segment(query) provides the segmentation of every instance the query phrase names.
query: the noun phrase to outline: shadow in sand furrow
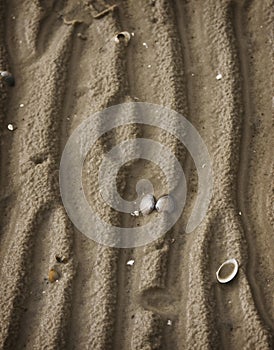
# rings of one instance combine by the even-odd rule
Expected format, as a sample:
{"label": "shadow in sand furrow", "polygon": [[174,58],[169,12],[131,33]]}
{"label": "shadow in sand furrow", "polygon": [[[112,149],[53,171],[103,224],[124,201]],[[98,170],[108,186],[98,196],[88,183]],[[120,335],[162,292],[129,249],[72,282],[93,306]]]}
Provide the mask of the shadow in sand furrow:
{"label": "shadow in sand furrow", "polygon": [[[165,21],[170,16],[174,18],[170,4],[157,3],[156,6],[144,2],[141,6],[137,4],[123,2],[121,11],[123,20],[124,28],[134,33],[129,45],[129,52],[127,56],[127,67],[129,82],[129,90],[131,97],[136,99],[168,106],[181,111],[186,109],[186,100],[184,92],[184,84],[182,55],[177,55],[182,50],[175,34],[176,31],[174,21]],[[174,252],[169,243],[161,239],[161,241],[142,248],[135,249],[133,255],[135,262],[132,272],[132,282],[130,290],[130,309],[133,315],[128,315],[126,320],[128,336],[123,344],[123,348],[129,348],[140,349],[147,341],[147,346],[158,348],[171,343],[169,334],[165,340],[161,333],[165,328],[161,319],[161,307],[153,306],[153,301],[149,299],[143,304],[136,296],[139,292],[144,293],[148,290],[153,290],[161,288],[164,292],[167,288],[167,279],[172,280],[172,278],[167,278],[168,256]],[[185,159],[185,152],[176,140],[160,130],[149,130],[144,126],[141,132],[141,137],[147,137],[157,140],[171,149],[181,159]],[[163,186],[158,178],[155,187],[157,197],[163,194]],[[140,169],[141,178],[150,178],[151,174],[148,169]],[[176,274],[175,267],[181,264],[177,262],[170,271],[171,276]],[[174,235],[180,236],[181,232],[179,224]],[[150,326],[145,328],[141,326],[145,320]],[[139,308],[138,304],[150,310],[154,312]],[[154,343],[155,338],[159,339],[159,344]],[[140,218],[140,223],[145,222],[144,218]],[[147,83],[151,76],[151,85]],[[136,30],[141,25],[142,30]],[[173,333],[172,338],[175,342],[175,337]],[[156,316],[159,322],[154,321]],[[177,125],[172,125],[175,129]]]}
{"label": "shadow in sand furrow", "polygon": [[[66,332],[66,320],[69,314],[70,294],[73,273],[71,251],[71,228],[68,224],[66,216],[63,208],[59,207],[46,212],[43,216],[42,222],[37,226],[35,235],[32,240],[33,247],[33,251],[29,256],[29,267],[26,273],[27,289],[20,321],[20,331],[15,348],[20,349],[26,348],[39,349],[42,347],[48,348],[63,347],[65,342]],[[56,270],[59,276],[56,282],[50,283],[48,279],[49,270],[53,268]],[[64,263],[56,261],[56,257],[62,257],[66,259]]]}
{"label": "shadow in sand furrow", "polygon": [[246,10],[245,2],[240,3],[235,3],[232,8],[233,16],[233,23],[237,45],[241,77],[243,112],[243,121],[242,132],[241,149],[238,178],[237,201],[242,214],[241,216],[241,220],[247,242],[248,254],[247,274],[249,283],[250,283],[254,300],[259,313],[266,326],[273,330],[274,326],[273,322],[270,317],[268,309],[264,302],[264,298],[261,289],[264,286],[259,286],[256,280],[256,274],[254,274],[258,260],[257,255],[258,246],[254,242],[254,238],[252,232],[257,222],[252,222],[247,210],[248,202],[246,199],[248,190],[248,179],[250,159],[252,155],[250,154],[251,134],[251,125],[254,114],[254,109],[250,89],[250,79],[251,81],[250,67],[248,57],[248,46],[247,37],[245,32],[246,28],[246,23],[244,22]]}
{"label": "shadow in sand furrow", "polygon": [[[82,233],[74,233],[75,243],[74,255],[78,263],[73,289],[72,319],[70,326],[70,335],[67,343],[70,348],[85,346],[94,349],[110,349],[115,342],[116,330],[122,317],[122,307],[120,300],[124,299],[125,292],[124,279],[126,266],[124,262],[124,258],[118,249],[106,247],[90,241],[85,244],[79,242],[87,239],[81,237]],[[71,128],[80,123],[83,118],[91,117],[93,113],[112,105],[121,102],[125,92],[127,82],[124,67],[125,63],[124,58],[125,48],[117,46],[112,39],[115,33],[121,30],[116,12],[111,12],[101,18],[93,21],[91,25],[86,31],[87,43],[94,38],[94,49],[102,53],[99,60],[93,59],[93,52],[85,44],[80,58],[81,70],[74,81],[76,94],[81,90],[80,101],[74,99],[75,105],[71,108],[71,112],[79,110],[85,115],[75,115]],[[104,153],[112,147],[116,142],[117,135],[111,133],[102,136],[96,143],[96,148],[91,149],[85,161],[83,176],[83,181],[86,196],[95,206],[103,220],[109,222],[113,225],[120,226],[120,219],[116,213],[110,211],[107,205],[103,205],[98,188],[98,170]],[[99,124],[94,127],[94,132],[99,134],[104,125]],[[83,299],[89,303],[88,307],[84,304]]]}
{"label": "shadow in sand furrow", "polygon": [[[225,310],[220,298],[217,298],[217,312],[221,313],[226,311],[228,320],[233,320],[233,314],[245,325],[243,329],[236,328],[230,335],[231,346],[238,346],[240,339],[245,339],[251,347],[259,343],[266,347],[270,346],[268,334],[259,320],[257,312],[253,302],[251,292],[245,274],[246,252],[244,248],[245,241],[241,224],[236,212],[236,178],[239,161],[238,149],[240,145],[241,129],[239,125],[239,119],[242,115],[242,111],[239,64],[236,48],[236,44],[231,19],[230,4],[225,2],[213,6],[213,2],[204,3],[204,20],[209,40],[211,61],[222,73],[221,83],[213,101],[214,110],[217,115],[219,125],[216,131],[217,142],[215,146],[214,156],[215,164],[215,197],[212,204],[212,208],[207,217],[211,218],[217,210],[225,225],[223,243],[229,257],[236,257],[239,261],[243,271],[239,278],[239,287],[234,300],[235,309]],[[204,317],[203,308],[195,317],[188,320],[188,334],[193,334],[197,331],[194,337],[188,339],[189,346],[198,337],[204,338],[203,343],[211,343],[210,331],[211,325],[209,324],[208,331],[204,332],[200,327],[199,317]],[[209,239],[204,232],[199,230],[200,242],[191,248],[190,255],[194,256],[194,251],[202,248]],[[208,288],[208,282],[205,277],[200,280],[194,275],[198,289]],[[203,265],[202,261],[205,257],[207,248],[200,254],[196,255],[196,264]],[[213,252],[215,245],[214,241],[211,241]],[[193,296],[190,295],[189,302],[194,301]],[[211,310],[211,319],[214,317]]]}
{"label": "shadow in sand furrow", "polygon": [[[19,329],[22,312],[22,307],[29,287],[25,278],[30,270],[30,257],[34,250],[33,239],[36,235],[37,226],[47,211],[53,207],[53,203],[60,198],[57,189],[57,167],[58,151],[55,146],[59,126],[58,117],[62,104],[63,90],[62,83],[65,77],[67,57],[73,32],[72,28],[65,27],[57,43],[53,42],[55,51],[53,55],[49,55],[46,67],[42,58],[38,63],[39,71],[35,67],[30,78],[23,68],[20,73],[21,87],[15,94],[19,102],[22,98],[30,103],[25,108],[23,121],[18,129],[19,145],[13,145],[10,154],[16,159],[20,159],[20,164],[16,163],[18,176],[17,180],[21,185],[20,192],[17,198],[17,206],[12,210],[17,210],[17,220],[15,229],[9,232],[9,243],[1,273],[1,278],[7,281],[1,285],[1,321],[3,325],[1,329],[1,344],[7,348],[16,342],[17,337],[23,329]],[[66,321],[61,325],[50,321],[55,319],[57,310],[49,315],[46,323],[48,327],[39,335],[47,341],[49,332],[54,335],[50,341],[59,343],[59,338],[66,325]],[[67,295],[58,306],[65,308]],[[17,57],[12,56],[13,64],[18,66]],[[12,275],[8,272],[12,268]],[[43,314],[42,319],[48,315]],[[13,211],[9,217],[12,218]]]}
{"label": "shadow in sand furrow", "polygon": [[46,2],[39,2],[37,9],[37,13],[39,10],[40,18],[36,22],[36,27],[31,33],[33,37],[31,41],[34,45],[34,49],[37,51],[38,55],[43,55],[50,46],[50,44],[57,32],[63,24],[61,13],[64,8],[65,1],[55,1],[47,4]]}

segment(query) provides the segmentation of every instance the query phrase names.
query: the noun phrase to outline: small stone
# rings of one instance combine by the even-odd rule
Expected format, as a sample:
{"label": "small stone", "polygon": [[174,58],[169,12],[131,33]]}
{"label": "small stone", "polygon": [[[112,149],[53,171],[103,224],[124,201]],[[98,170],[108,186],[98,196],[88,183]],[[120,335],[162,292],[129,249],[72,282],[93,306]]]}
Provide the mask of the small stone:
{"label": "small stone", "polygon": [[172,325],[172,320],[167,320],[167,325],[170,326]]}
{"label": "small stone", "polygon": [[136,210],[137,211],[131,212],[131,216],[138,217],[140,214],[140,212]]}
{"label": "small stone", "polygon": [[81,33],[79,33],[81,32],[77,33],[77,37],[83,40],[87,40],[87,37]]}
{"label": "small stone", "polygon": [[239,213],[240,217],[242,214],[242,212],[240,210]]}
{"label": "small stone", "polygon": [[148,68],[151,68],[151,65],[149,63]]}
{"label": "small stone", "polygon": [[20,108],[24,107],[24,104],[22,102],[20,105]]}
{"label": "small stone", "polygon": [[143,46],[146,48],[148,48],[147,42],[146,44],[144,41]]}
{"label": "small stone", "polygon": [[58,282],[59,274],[55,269],[51,269],[49,272],[48,277],[48,279],[51,283]]}

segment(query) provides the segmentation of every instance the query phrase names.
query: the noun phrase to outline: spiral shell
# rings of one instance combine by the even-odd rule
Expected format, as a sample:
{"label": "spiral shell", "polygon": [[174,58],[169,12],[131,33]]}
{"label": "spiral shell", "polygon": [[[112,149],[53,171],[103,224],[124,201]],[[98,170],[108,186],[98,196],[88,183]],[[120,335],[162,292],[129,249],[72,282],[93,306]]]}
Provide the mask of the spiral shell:
{"label": "spiral shell", "polygon": [[174,201],[170,195],[164,195],[158,200],[155,206],[156,210],[160,213],[162,212],[166,212],[171,213],[174,209],[175,208]]}
{"label": "spiral shell", "polygon": [[51,269],[48,274],[48,280],[52,283],[56,282],[60,277],[58,272],[55,269]]}
{"label": "spiral shell", "polygon": [[219,268],[216,273],[216,275],[218,282],[223,283],[227,283],[234,279],[238,272],[238,264],[237,260],[233,258],[233,259],[226,260]]}
{"label": "spiral shell", "polygon": [[156,203],[154,196],[150,194],[146,194],[142,199],[140,203],[140,211],[144,216],[147,215],[148,215],[154,210],[155,206],[155,201]]}
{"label": "spiral shell", "polygon": [[15,80],[11,73],[7,71],[1,71],[0,74],[1,78],[10,86],[14,86],[15,84]]}

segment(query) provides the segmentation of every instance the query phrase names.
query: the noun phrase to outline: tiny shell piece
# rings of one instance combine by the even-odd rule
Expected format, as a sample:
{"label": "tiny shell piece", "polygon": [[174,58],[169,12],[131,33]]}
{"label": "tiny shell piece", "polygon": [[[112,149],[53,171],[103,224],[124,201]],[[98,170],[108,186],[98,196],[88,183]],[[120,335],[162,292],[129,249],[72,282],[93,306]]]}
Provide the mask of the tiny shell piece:
{"label": "tiny shell piece", "polygon": [[223,283],[227,283],[234,279],[238,272],[238,264],[237,260],[233,258],[233,259],[226,260],[219,268],[216,273],[216,275],[218,282]]}
{"label": "tiny shell piece", "polygon": [[127,261],[126,265],[133,266],[135,262],[133,259],[128,261]]}
{"label": "tiny shell piece", "polygon": [[118,33],[114,38],[114,40],[117,44],[122,43],[124,43],[125,46],[128,46],[128,43],[131,37],[129,32],[125,31]]}
{"label": "tiny shell piece", "polygon": [[171,213],[174,209],[174,202],[171,196],[169,195],[164,195],[158,200],[155,207],[157,211],[161,213],[162,212],[167,212]]}
{"label": "tiny shell piece", "polygon": [[48,280],[52,283],[56,282],[59,278],[59,274],[58,273],[55,269],[51,269],[49,272],[48,276]]}
{"label": "tiny shell piece", "polygon": [[148,215],[154,210],[155,206],[155,200],[154,196],[150,194],[146,194],[142,199],[140,203],[140,211],[144,216],[147,215]]}
{"label": "tiny shell piece", "polygon": [[68,262],[68,258],[64,256],[61,256],[55,255],[55,258],[58,263],[64,263],[64,264]]}

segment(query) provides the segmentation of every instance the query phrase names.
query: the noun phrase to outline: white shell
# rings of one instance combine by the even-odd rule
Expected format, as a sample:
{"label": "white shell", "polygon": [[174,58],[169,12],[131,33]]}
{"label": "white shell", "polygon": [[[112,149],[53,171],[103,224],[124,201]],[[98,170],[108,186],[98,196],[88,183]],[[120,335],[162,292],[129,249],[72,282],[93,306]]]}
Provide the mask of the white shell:
{"label": "white shell", "polygon": [[142,199],[140,203],[140,212],[144,215],[148,215],[154,210],[155,206],[155,200],[154,196],[150,194],[146,194]]}
{"label": "white shell", "polygon": [[218,80],[222,79],[222,74],[219,73],[216,77],[216,80]]}
{"label": "white shell", "polygon": [[[233,258],[226,261],[220,266],[216,273],[216,275],[218,282],[223,283],[227,283],[234,279],[238,272],[238,270],[239,266],[237,260]],[[228,274],[228,275],[224,277],[220,277],[221,270],[228,265],[232,265],[234,266],[232,272]]]}
{"label": "white shell", "polygon": [[129,41],[131,37],[129,32],[125,31],[121,32],[115,35],[114,40],[116,43],[120,43],[122,42],[127,46]]}
{"label": "white shell", "polygon": [[164,195],[158,200],[155,207],[157,211],[161,213],[162,212],[167,212],[171,213],[174,209],[175,205],[174,206],[174,201],[171,196],[167,195]]}
{"label": "white shell", "polygon": [[14,128],[13,124],[8,124],[7,128],[9,129],[7,130],[13,131],[14,129]]}
{"label": "white shell", "polygon": [[135,262],[132,258],[131,260],[127,261],[126,265],[131,266],[133,266]]}
{"label": "white shell", "polygon": [[1,71],[1,73],[0,73],[2,77],[7,77],[11,75],[8,71]]}

